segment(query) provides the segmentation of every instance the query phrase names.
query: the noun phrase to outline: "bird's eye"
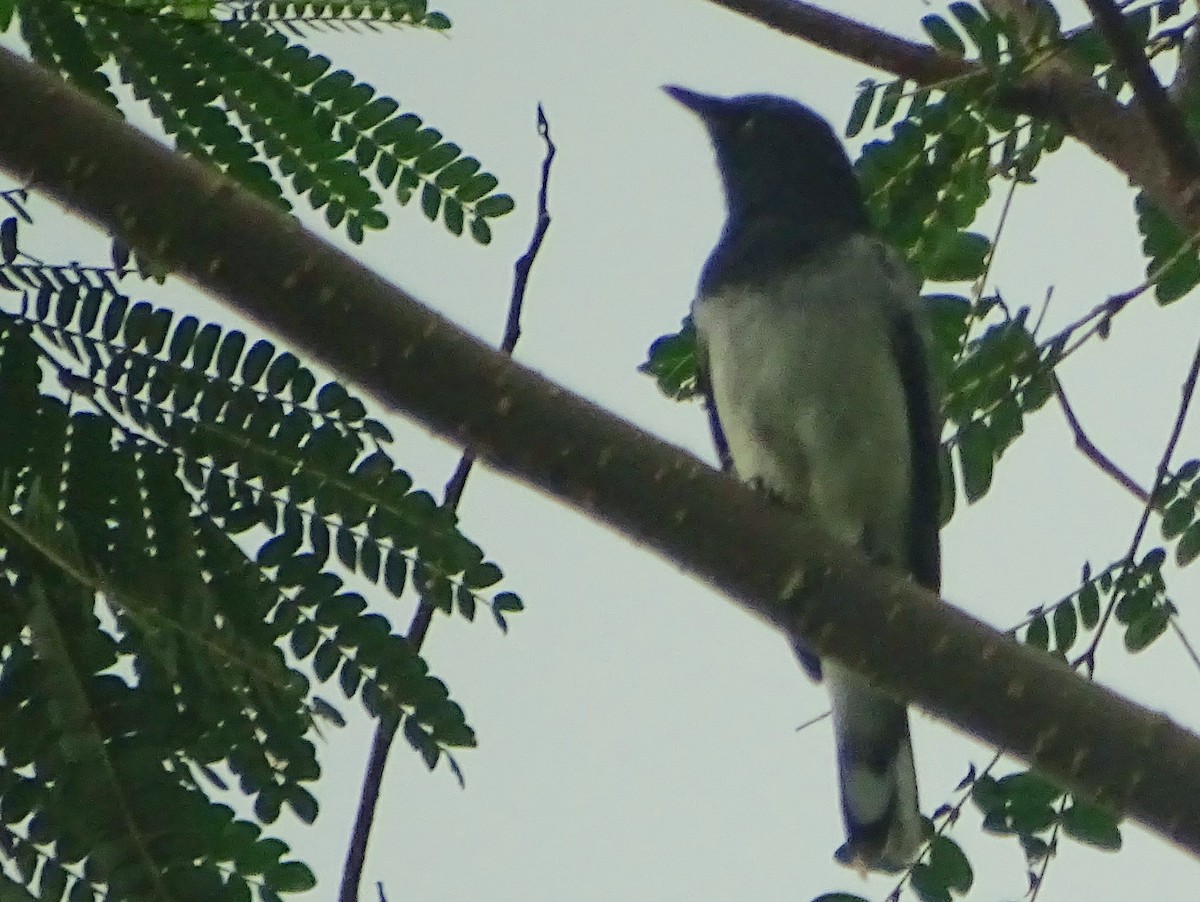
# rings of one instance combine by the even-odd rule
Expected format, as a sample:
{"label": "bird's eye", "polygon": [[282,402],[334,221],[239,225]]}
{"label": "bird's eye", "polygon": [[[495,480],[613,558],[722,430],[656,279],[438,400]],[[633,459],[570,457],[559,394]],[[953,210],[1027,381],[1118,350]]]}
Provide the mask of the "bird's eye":
{"label": "bird's eye", "polygon": [[749,115],[744,118],[738,128],[739,137],[746,138],[752,137],[758,129],[758,117],[754,115]]}

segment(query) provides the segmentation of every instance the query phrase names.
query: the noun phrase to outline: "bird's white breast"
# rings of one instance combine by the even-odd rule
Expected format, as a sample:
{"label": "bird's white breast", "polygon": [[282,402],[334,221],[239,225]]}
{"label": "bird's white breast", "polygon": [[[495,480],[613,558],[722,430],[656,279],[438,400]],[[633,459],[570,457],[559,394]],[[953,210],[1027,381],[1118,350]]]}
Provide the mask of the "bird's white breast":
{"label": "bird's white breast", "polygon": [[[911,473],[911,454],[906,398],[891,343],[891,324],[918,293],[906,271],[876,239],[858,235],[831,251],[808,260],[768,290],[739,288],[700,298],[693,306],[694,320],[707,357],[709,378],[719,416],[738,476],[757,481],[782,499],[805,505],[831,531],[847,542],[860,543],[866,528],[896,562],[903,559]],[[861,291],[855,298],[845,296],[848,283]]]}

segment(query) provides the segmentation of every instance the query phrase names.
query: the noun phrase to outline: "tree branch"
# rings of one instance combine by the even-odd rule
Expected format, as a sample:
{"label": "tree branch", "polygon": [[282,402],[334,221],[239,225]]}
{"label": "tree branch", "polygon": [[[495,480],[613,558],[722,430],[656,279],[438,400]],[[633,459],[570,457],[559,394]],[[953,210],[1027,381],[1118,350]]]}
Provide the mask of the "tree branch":
{"label": "tree branch", "polygon": [[716,4],[790,36],[797,37],[836,54],[924,85],[980,75],[983,69],[961,58],[944,55],[931,46],[910,41],[842,15],[799,0],[710,0]]}
{"label": "tree branch", "polygon": [[[1153,484],[1149,492],[1123,564],[1123,570],[1127,570],[1133,566],[1152,512],[1155,508],[1154,500],[1170,472],[1170,463],[1180,439],[1200,378],[1200,344],[1198,344],[1180,390],[1181,397],[1176,416],[1156,470]],[[1085,652],[1076,659],[1073,666],[1085,665],[1090,676],[1094,675],[1096,653],[1103,635],[1113,613],[1120,593],[1113,593]],[[1187,647],[1191,652],[1190,643]]]}
{"label": "tree branch", "polygon": [[[996,102],[1013,111],[1051,120],[1143,189],[1190,235],[1200,231],[1200,191],[1184,190],[1189,186],[1176,183],[1159,146],[1143,139],[1148,123],[1142,111],[1129,108],[1101,89],[1093,80],[1060,61],[1052,60],[997,90]],[[929,45],[912,42],[800,0],[708,0],[713,3],[839,55],[926,86],[938,86],[948,81],[988,76],[988,70],[975,63],[941,53]]]}
{"label": "tree branch", "polygon": [[497,353],[306,230],[271,204],[133,129],[101,105],[7,51],[0,51],[0,96],[22,99],[6,107],[0,165],[253,319],[395,411],[477,454],[487,466],[521,480],[653,550],[763,619],[940,717],[1030,763],[1071,788],[1136,819],[1195,854],[1200,854],[1200,739],[1170,721],[1078,676],[1059,660],[1011,640],[896,573],[873,567],[857,552],[831,539],[808,518],[767,503],[752,490]]}
{"label": "tree branch", "polygon": [[[373,738],[356,817],[347,853],[339,895],[339,902],[357,902],[363,867],[387,759],[401,720],[394,715],[384,714],[377,725]],[[514,265],[513,285],[500,348],[501,353],[512,355],[521,334],[520,323],[529,276],[551,222],[548,201],[549,177],[556,151],[542,105],[537,110],[537,130],[546,148],[542,163],[537,215],[534,230],[526,250]],[[461,500],[467,480],[475,462],[475,455],[469,449],[461,457],[444,490],[443,507],[455,511]],[[415,650],[420,651],[436,608],[421,598],[414,613],[406,637]]]}
{"label": "tree branch", "polygon": [[1054,393],[1073,436],[1076,447],[1095,465],[1144,504],[1151,504],[1152,500],[1151,495],[1126,473],[1094,443],[1086,433],[1066,395],[1060,380],[1056,375],[1053,379]]}
{"label": "tree branch", "polygon": [[1130,82],[1174,177],[1180,185],[1187,185],[1200,176],[1200,154],[1187,130],[1182,117],[1153,71],[1141,47],[1134,39],[1120,10],[1109,0],[1086,0],[1095,22]]}

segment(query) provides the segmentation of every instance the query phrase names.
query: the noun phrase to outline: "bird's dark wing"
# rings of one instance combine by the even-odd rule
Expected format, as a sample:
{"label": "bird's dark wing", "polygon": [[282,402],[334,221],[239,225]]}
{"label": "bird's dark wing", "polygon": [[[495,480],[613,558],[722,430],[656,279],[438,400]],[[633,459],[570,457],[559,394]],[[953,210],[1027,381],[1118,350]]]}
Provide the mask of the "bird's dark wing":
{"label": "bird's dark wing", "polygon": [[910,490],[908,569],[919,584],[935,592],[940,592],[940,546],[939,539],[941,482],[939,468],[940,418],[937,412],[938,399],[934,396],[926,345],[915,317],[907,312],[893,316],[891,324],[891,345],[899,370],[907,404],[911,447],[912,480]]}
{"label": "bird's dark wing", "polygon": [[720,466],[723,472],[732,472],[733,463],[727,440],[721,425],[708,374],[707,355],[704,345],[697,333],[695,357],[697,380],[697,386],[702,395],[712,437]]}

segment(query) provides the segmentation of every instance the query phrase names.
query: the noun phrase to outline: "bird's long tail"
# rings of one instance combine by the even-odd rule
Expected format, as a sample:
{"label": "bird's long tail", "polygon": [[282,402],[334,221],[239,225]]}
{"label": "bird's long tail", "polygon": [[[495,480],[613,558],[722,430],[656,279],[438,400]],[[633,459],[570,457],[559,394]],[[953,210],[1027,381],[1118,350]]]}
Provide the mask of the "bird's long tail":
{"label": "bird's long tail", "polygon": [[871,685],[865,678],[827,660],[823,664],[824,678],[830,693],[837,748],[841,799],[847,839],[835,857],[844,864],[860,869],[896,872],[912,862],[921,844],[923,833],[906,707]]}

